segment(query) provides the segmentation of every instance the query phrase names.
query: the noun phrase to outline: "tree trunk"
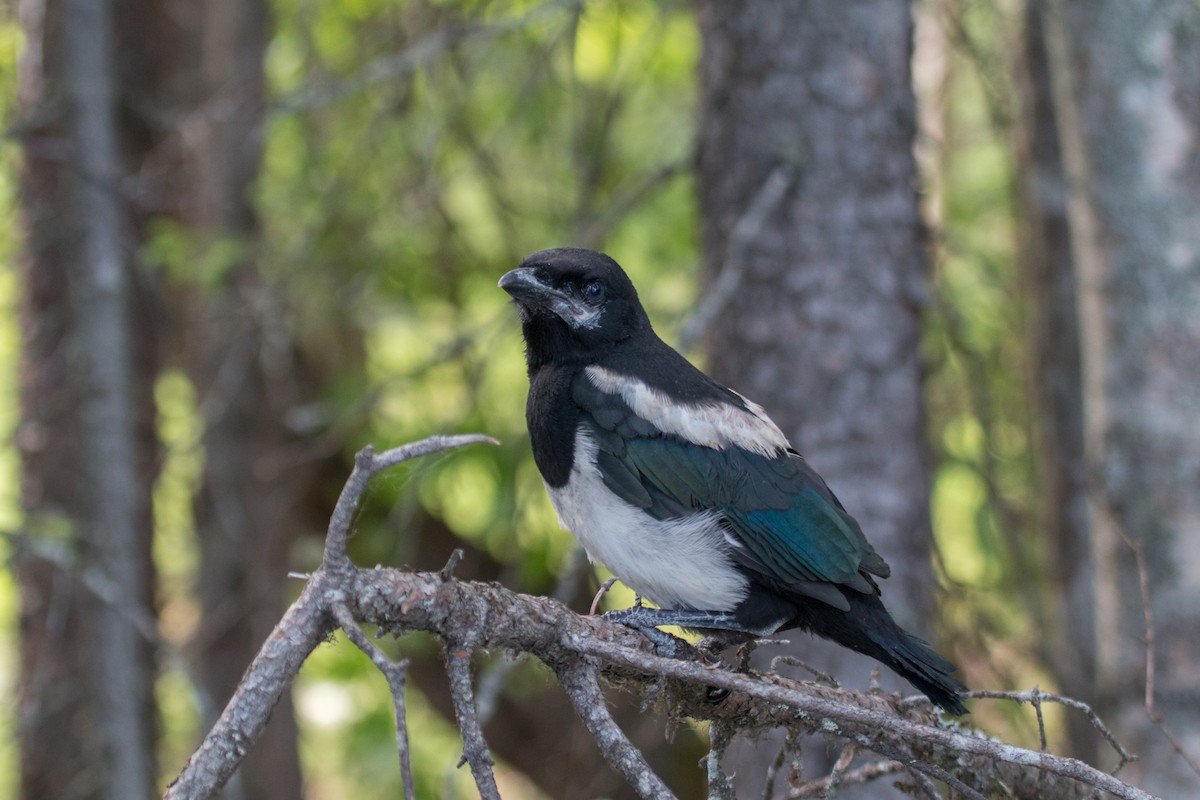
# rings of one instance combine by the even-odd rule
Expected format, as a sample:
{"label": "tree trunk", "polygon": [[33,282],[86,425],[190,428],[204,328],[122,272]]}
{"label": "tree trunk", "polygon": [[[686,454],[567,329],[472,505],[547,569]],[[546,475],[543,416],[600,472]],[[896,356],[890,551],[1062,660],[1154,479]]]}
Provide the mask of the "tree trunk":
{"label": "tree trunk", "polygon": [[20,8],[29,46],[22,68],[21,107],[31,126],[23,135],[24,163],[21,183],[27,246],[22,261],[22,421],[17,437],[23,468],[22,497],[29,539],[15,561],[21,592],[20,762],[22,794],[28,797],[148,797],[154,784],[154,681],[150,495],[155,473],[153,382],[157,360],[148,291],[130,263],[131,242],[125,197],[119,192],[124,177],[118,109],[121,99],[114,7],[110,2],[29,3]]}
{"label": "tree trunk", "polygon": [[1148,719],[1143,706],[1144,625],[1134,553],[1126,537],[1144,547],[1156,631],[1152,644],[1157,669],[1151,689],[1168,728],[1177,731],[1192,754],[1200,752],[1200,716],[1192,699],[1200,689],[1200,610],[1195,601],[1200,592],[1200,495],[1200,391],[1200,336],[1196,312],[1200,303],[1200,115],[1200,8],[1191,0],[1051,0],[1047,20],[1047,44],[1069,190],[1068,206],[1078,291],[1088,512],[1094,566],[1095,632],[1091,652],[1099,707],[1142,759],[1134,765],[1139,785],[1164,796],[1184,796],[1194,791],[1196,778]]}
{"label": "tree trunk", "polygon": [[[219,713],[283,609],[289,549],[294,537],[315,527],[302,516],[302,499],[310,489],[314,462],[301,456],[297,469],[281,458],[294,437],[286,429],[287,410],[311,399],[296,366],[292,337],[282,313],[285,304],[279,288],[264,281],[254,260],[259,225],[250,194],[261,164],[265,118],[264,56],[269,28],[269,9],[263,0],[209,0],[196,10],[195,44],[199,54],[193,105],[181,123],[180,138],[188,143],[187,165],[192,181],[175,203],[201,252],[232,252],[229,262],[216,265],[217,274],[195,276],[189,284],[175,287],[174,306],[181,326],[180,357],[196,389],[203,420],[204,473],[195,511],[201,558],[198,586],[203,618],[194,642],[204,687]],[[302,795],[294,713],[286,695],[228,791],[251,798],[294,798]]]}
{"label": "tree trunk", "polygon": [[[930,635],[931,588],[930,535],[918,341],[925,266],[914,157],[915,103],[910,80],[912,21],[908,4],[883,0],[850,4],[836,2],[786,3],[757,0],[732,7],[717,0],[700,2],[702,37],[699,185],[705,259],[710,280],[734,269],[737,283],[707,333],[714,376],[765,406],[799,450],[826,479],[894,571],[882,587],[885,601],[902,626]],[[790,653],[856,687],[866,686],[876,662],[794,632]],[[756,796],[779,743],[740,745],[734,756],[739,796]],[[756,228],[749,213],[766,182],[788,174],[793,184]],[[885,688],[913,691],[890,674],[881,677]]]}
{"label": "tree trunk", "polygon": [[[1033,447],[1038,503],[1035,516],[1038,540],[1043,543],[1044,585],[1040,607],[1043,655],[1062,692],[1088,703],[1095,701],[1091,661],[1078,655],[1089,650],[1092,637],[1091,576],[1087,526],[1077,297],[1066,202],[1067,191],[1044,39],[1046,0],[1029,0],[1023,5],[1020,44],[1016,61],[1018,112],[1014,128],[1018,191],[1019,266],[1027,313],[1033,380]],[[1067,716],[1071,754],[1093,764],[1104,744],[1095,728],[1083,715]]]}

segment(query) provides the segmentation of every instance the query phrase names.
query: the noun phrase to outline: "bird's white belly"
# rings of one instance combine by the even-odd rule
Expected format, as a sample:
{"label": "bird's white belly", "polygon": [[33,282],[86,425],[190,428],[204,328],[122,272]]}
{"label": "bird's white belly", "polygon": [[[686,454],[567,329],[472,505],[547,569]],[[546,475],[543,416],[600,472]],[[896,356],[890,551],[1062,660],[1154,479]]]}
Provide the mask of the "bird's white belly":
{"label": "bird's white belly", "polygon": [[731,611],[746,595],[747,581],[732,565],[716,512],[706,512],[671,520],[656,520],[608,490],[596,466],[596,443],[581,430],[576,437],[575,463],[569,481],[563,488],[546,487],[562,526],[581,542],[592,561],[601,563],[631,589],[663,608]]}

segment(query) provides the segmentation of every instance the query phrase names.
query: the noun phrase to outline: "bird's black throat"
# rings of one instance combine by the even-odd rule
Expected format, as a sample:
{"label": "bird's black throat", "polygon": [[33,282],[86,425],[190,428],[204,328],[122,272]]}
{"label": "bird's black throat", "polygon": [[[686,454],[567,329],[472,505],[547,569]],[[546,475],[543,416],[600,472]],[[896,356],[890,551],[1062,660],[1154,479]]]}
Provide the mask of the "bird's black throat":
{"label": "bird's black throat", "polygon": [[571,399],[572,383],[582,367],[568,364],[544,363],[538,367],[530,366],[530,389],[527,400],[526,417],[534,459],[545,481],[550,487],[559,488],[567,485],[574,460],[575,436],[581,417],[581,411]]}

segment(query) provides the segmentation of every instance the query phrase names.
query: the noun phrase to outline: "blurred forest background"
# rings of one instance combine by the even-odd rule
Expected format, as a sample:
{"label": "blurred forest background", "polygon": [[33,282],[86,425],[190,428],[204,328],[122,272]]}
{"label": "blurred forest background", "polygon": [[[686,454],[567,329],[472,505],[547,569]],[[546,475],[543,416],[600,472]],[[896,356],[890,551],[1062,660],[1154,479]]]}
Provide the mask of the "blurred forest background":
{"label": "blurred forest background", "polygon": [[[517,320],[495,280],[530,251],[567,244],[605,249],[629,270],[661,335],[770,411],[836,491],[894,567],[884,595],[903,620],[954,658],[972,689],[1050,689],[1089,703],[1141,759],[1121,776],[1169,797],[1196,793],[1200,724],[1200,5],[1196,0],[749,0],[409,0],[7,0],[0,21],[4,127],[0,292],[0,638],[0,796],[63,799],[150,796],[176,774],[301,582],[286,576],[317,564],[323,529],[357,447],[393,445],[440,432],[488,432],[503,443],[421,463],[375,484],[352,544],[357,562],[437,569],[461,546],[459,576],[560,597],[582,612],[598,581],[555,520],[530,455],[523,417],[526,386]],[[400,796],[388,688],[365,657],[340,640],[317,650],[226,796],[258,799]],[[632,797],[606,766],[544,667],[499,657],[479,665],[481,712],[505,797]],[[408,712],[421,797],[472,796],[435,644],[418,636],[393,644],[412,661]],[[619,720],[681,797],[703,793],[704,730],[683,727],[667,742],[662,720],[612,696]],[[1111,769],[1116,760],[1084,716],[1047,705],[1050,747]],[[1020,745],[1039,744],[1029,709],[976,701],[969,721]],[[782,646],[863,689],[872,669],[796,636]],[[779,742],[738,747],[739,796],[756,796]],[[847,796],[894,796],[884,785]]]}

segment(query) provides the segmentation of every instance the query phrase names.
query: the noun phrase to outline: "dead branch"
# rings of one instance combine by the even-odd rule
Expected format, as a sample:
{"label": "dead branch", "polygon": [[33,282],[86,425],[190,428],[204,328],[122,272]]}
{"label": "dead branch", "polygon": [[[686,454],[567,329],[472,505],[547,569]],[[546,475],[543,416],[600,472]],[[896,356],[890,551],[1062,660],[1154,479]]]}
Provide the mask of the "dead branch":
{"label": "dead branch", "polygon": [[1176,753],[1196,775],[1200,777],[1200,761],[1184,747],[1182,740],[1165,722],[1163,713],[1156,705],[1156,625],[1150,593],[1150,582],[1143,542],[1131,534],[1122,526],[1117,529],[1124,542],[1133,552],[1137,569],[1144,624],[1145,672],[1144,707],[1147,718],[1166,738]]}
{"label": "dead branch", "polygon": [[831,795],[834,785],[852,785],[865,783],[902,770],[902,765],[897,762],[885,759],[873,761],[853,770],[844,772],[836,781],[833,774],[798,785],[789,793],[788,798],[826,797]]}
{"label": "dead branch", "polygon": [[574,707],[604,754],[607,761],[619,770],[643,797],[659,800],[675,797],[670,790],[646,763],[642,754],[627,738],[610,714],[600,685],[597,667],[590,659],[577,658],[558,665],[557,674]]}
{"label": "dead branch", "polygon": [[[673,716],[712,722],[717,733],[707,770],[721,782],[720,755],[729,738],[783,726],[791,734],[819,732],[847,743],[845,762],[824,783],[825,788],[891,775],[901,765],[928,796],[938,781],[951,786],[963,797],[1085,797],[1100,789],[1120,798],[1147,800],[1152,796],[1080,761],[1008,745],[955,723],[943,723],[927,705],[873,692],[858,692],[713,664],[688,645],[680,645],[685,658],[662,658],[643,635],[598,617],[577,615],[556,599],[517,594],[498,585],[458,581],[452,577],[453,562],[440,572],[408,572],[389,568],[360,569],[351,564],[344,551],[353,513],[373,474],[414,457],[491,439],[481,436],[435,437],[377,455],[368,448],[361,452],[331,519],[324,561],[263,646],[223,714],[166,793],[167,798],[211,798],[231,776],[263,728],[275,703],[290,685],[306,656],[338,626],[383,670],[395,695],[398,743],[407,792],[411,786],[403,711],[403,662],[390,661],[362,631],[362,624],[376,625],[381,635],[424,630],[442,639],[454,704],[464,742],[464,755],[483,797],[498,797],[489,750],[476,712],[471,662],[478,651],[499,649],[540,658],[554,672],[610,765],[626,777],[643,798],[674,797],[613,720],[605,704],[601,681],[647,698]],[[851,770],[854,752],[869,751],[887,760]],[[1017,699],[1028,702],[1058,699],[1043,693],[1024,693]],[[792,796],[805,796],[818,787],[808,783]]]}
{"label": "dead branch", "polygon": [[332,609],[334,618],[350,640],[362,651],[385,676],[393,698],[397,745],[405,800],[412,800],[416,796],[407,731],[405,697],[406,675],[409,660],[393,661],[369,638],[344,604],[336,603]]}

